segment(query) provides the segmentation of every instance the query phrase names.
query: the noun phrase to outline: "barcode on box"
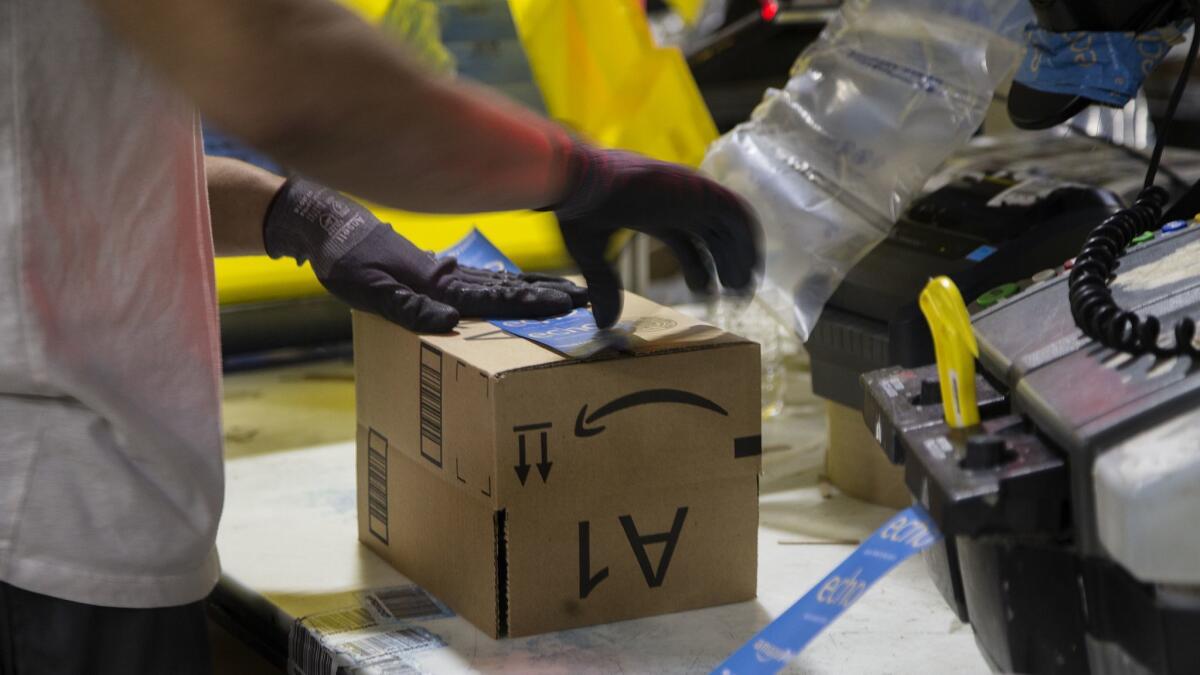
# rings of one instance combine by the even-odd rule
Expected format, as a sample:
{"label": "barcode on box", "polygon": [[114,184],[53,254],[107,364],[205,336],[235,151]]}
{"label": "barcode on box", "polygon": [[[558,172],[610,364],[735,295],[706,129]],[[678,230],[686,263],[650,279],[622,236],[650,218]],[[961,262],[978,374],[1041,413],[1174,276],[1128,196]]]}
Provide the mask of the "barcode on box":
{"label": "barcode on box", "polygon": [[443,461],[442,434],[442,351],[422,343],[420,355],[420,387],[419,394],[420,416],[420,452],[422,456],[440,468]]}
{"label": "barcode on box", "polygon": [[323,646],[317,636],[297,620],[292,626],[289,638],[288,675],[334,675],[336,671],[334,657],[330,650]]}
{"label": "barcode on box", "polygon": [[364,602],[380,621],[425,619],[452,616],[451,612],[419,586],[407,585],[398,587],[375,590],[366,594]]}
{"label": "barcode on box", "polygon": [[367,488],[368,508],[368,528],[372,535],[388,546],[388,439],[373,429],[369,429],[368,438],[367,468],[368,484]]}

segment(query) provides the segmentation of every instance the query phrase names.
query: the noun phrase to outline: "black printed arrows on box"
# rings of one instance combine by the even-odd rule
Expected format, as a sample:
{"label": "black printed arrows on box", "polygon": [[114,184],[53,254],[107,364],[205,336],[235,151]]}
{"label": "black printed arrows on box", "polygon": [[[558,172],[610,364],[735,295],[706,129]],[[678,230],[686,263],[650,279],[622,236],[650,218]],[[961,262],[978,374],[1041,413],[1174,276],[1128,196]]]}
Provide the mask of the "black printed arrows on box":
{"label": "black printed arrows on box", "polygon": [[519,461],[514,469],[522,485],[526,484],[532,466],[527,462],[526,445],[526,437],[528,433],[538,431],[540,439],[540,460],[536,465],[544,484],[547,480],[554,462],[549,461],[548,454],[548,434],[546,430],[552,428],[552,423],[540,423],[513,427],[513,431],[518,434],[518,443]]}

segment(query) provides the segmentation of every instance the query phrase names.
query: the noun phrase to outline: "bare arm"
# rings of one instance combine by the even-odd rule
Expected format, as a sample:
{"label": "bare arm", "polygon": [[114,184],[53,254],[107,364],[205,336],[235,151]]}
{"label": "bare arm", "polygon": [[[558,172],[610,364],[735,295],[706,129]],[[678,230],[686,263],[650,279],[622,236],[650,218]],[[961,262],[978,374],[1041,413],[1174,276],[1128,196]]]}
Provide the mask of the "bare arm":
{"label": "bare arm", "polygon": [[227,158],[208,156],[205,160],[214,244],[217,256],[263,255],[265,249],[263,239],[263,222],[272,199],[285,180],[281,177],[244,162]]}
{"label": "bare arm", "polygon": [[326,0],[90,0],[110,26],[195,101],[202,112],[228,132],[319,181],[393,207],[430,212],[465,212],[541,207],[557,202],[565,187],[564,148],[568,141],[562,128],[485,89],[428,75],[397,46],[350,12]]}

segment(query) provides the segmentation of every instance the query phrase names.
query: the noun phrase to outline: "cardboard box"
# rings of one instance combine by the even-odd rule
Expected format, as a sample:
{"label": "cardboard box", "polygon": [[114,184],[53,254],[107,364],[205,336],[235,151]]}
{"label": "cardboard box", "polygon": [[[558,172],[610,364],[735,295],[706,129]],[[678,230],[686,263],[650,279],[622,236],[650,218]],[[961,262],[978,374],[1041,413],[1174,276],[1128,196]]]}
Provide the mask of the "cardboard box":
{"label": "cardboard box", "polygon": [[878,442],[864,423],[861,411],[827,400],[829,444],[826,457],[825,470],[830,482],[848,495],[875,504],[896,508],[906,508],[912,504],[912,498],[904,481],[904,467],[891,465]]}
{"label": "cardboard box", "polygon": [[756,594],[758,503],[761,439],[758,345],[628,294],[624,319],[636,322],[630,353],[576,361],[483,322],[464,322],[453,335],[416,335],[369,314],[354,314],[354,338],[358,426],[358,499],[360,540],[492,637],[525,635],[748,600]]}

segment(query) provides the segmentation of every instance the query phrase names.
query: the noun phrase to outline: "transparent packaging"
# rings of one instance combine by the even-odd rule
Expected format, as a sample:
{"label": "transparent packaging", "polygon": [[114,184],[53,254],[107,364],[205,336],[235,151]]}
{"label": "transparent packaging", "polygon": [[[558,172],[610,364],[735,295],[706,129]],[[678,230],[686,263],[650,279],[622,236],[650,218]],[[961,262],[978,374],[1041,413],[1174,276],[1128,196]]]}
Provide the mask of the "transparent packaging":
{"label": "transparent packaging", "polygon": [[1023,53],[1022,32],[1033,16],[1026,0],[849,0],[816,41],[801,54],[784,89],[769,91],[750,119],[713,143],[701,168],[744,196],[755,207],[765,232],[766,270],[759,298],[777,315],[792,316],[801,338],[806,339],[823,306],[849,269],[889,232],[904,208],[952,151],[964,145],[979,128],[996,89],[1016,68]]}
{"label": "transparent packaging", "polygon": [[787,386],[786,373],[788,358],[795,355],[800,349],[797,339],[784,322],[780,322],[757,298],[748,302],[737,298],[717,296],[708,303],[705,319],[718,327],[758,343],[760,347],[761,385],[761,407],[763,420],[777,416],[783,411]]}

